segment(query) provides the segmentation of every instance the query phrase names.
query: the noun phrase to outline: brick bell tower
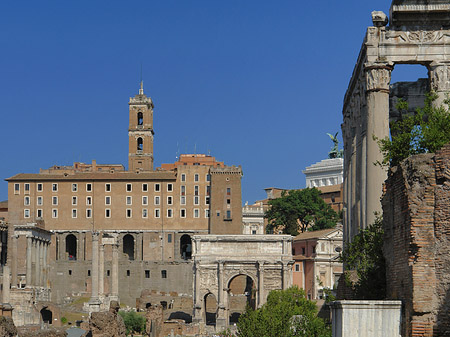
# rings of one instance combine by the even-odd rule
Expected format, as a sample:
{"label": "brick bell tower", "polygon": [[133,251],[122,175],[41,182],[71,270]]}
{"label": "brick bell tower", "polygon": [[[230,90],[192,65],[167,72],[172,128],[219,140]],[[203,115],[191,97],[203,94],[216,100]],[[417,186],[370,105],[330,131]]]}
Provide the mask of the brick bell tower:
{"label": "brick bell tower", "polygon": [[136,172],[137,171],[153,171],[153,137],[154,133],[153,128],[153,110],[154,106],[151,98],[146,96],[143,89],[143,83],[141,80],[139,94],[129,98],[129,128],[128,132],[129,138],[129,154],[128,171]]}

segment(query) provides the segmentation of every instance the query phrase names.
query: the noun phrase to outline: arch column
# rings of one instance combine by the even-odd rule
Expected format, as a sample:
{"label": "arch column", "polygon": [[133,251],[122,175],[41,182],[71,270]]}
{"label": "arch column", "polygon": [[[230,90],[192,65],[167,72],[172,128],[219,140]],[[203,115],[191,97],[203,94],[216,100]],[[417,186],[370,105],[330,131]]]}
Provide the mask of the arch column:
{"label": "arch column", "polygon": [[258,282],[258,307],[260,307],[266,302],[264,286],[264,261],[260,261],[259,263],[258,261],[258,275],[259,273]]}
{"label": "arch column", "polygon": [[[379,149],[377,142],[373,138],[374,135],[380,139],[389,138],[389,88],[393,66],[386,63],[368,63],[364,65],[366,84],[366,89],[367,109],[365,119],[366,128],[363,137],[362,142],[365,146],[366,152],[366,156],[362,161],[362,171],[366,173],[360,184],[363,188],[363,195],[360,199],[366,200],[365,205],[361,205],[361,212],[365,212],[366,217],[365,220],[364,228],[370,224],[375,220],[374,212],[381,212],[381,207],[380,196],[382,192],[382,187],[387,175],[386,170],[374,165],[377,161],[381,162],[383,157]],[[370,176],[370,182],[365,178]],[[356,171],[351,174],[355,175]]]}
{"label": "arch column", "polygon": [[431,88],[438,96],[436,100],[434,101],[434,105],[438,107],[442,105],[447,97],[450,91],[450,63],[442,62],[432,62],[428,67],[430,75]]}
{"label": "arch column", "polygon": [[225,329],[228,325],[228,319],[227,312],[228,314],[228,309],[226,305],[224,283],[224,261],[218,261],[218,297],[217,301],[218,305],[218,311],[216,321],[216,327],[220,330]]}
{"label": "arch column", "polygon": [[199,281],[200,273],[200,268],[198,264],[194,264],[194,313],[193,322],[198,323],[202,321],[203,319],[203,309],[202,300],[200,296],[200,279]]}

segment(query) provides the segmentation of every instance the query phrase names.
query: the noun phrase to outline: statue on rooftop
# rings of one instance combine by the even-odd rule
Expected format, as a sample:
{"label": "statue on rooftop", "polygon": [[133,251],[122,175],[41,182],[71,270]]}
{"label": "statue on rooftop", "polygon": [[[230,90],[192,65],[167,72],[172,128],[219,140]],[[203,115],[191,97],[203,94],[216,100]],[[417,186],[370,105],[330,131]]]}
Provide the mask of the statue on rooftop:
{"label": "statue on rooftop", "polygon": [[337,139],[338,131],[334,136],[331,134],[327,133],[327,134],[330,138],[333,141],[334,145],[330,152],[329,151],[328,156],[330,159],[339,158],[343,158],[343,149],[339,150],[338,146],[339,144],[338,137]]}

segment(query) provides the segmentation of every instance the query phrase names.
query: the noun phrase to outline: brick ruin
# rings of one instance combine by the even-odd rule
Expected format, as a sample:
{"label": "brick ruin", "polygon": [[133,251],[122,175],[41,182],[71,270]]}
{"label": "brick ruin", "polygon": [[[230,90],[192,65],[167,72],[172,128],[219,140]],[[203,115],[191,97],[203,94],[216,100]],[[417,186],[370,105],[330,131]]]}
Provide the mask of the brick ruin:
{"label": "brick ruin", "polygon": [[386,191],[382,199],[385,232],[384,253],[386,260],[387,284],[387,299],[399,299],[403,301],[401,336],[450,336],[450,255],[450,143],[435,154],[423,154],[410,157],[391,170],[386,185]]}

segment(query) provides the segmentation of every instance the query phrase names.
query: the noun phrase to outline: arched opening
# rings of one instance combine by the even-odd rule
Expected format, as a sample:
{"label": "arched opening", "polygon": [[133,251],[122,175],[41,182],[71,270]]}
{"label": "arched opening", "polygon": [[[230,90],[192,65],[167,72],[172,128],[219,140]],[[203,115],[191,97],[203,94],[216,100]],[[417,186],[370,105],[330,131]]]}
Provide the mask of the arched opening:
{"label": "arched opening", "polygon": [[52,324],[52,312],[45,307],[40,312],[42,321],[47,324]]}
{"label": "arched opening", "polygon": [[149,301],[148,304],[147,302],[145,306],[147,310],[148,309],[151,307],[151,303]]}
{"label": "arched opening", "polygon": [[77,240],[75,236],[76,235],[70,234],[68,235],[67,235],[65,240],[66,246],[66,253],[68,260],[77,260]]}
{"label": "arched opening", "polygon": [[180,238],[180,250],[181,258],[185,260],[191,259],[192,255],[192,243],[191,238],[187,233]]}
{"label": "arched opening", "polygon": [[229,320],[230,324],[237,323],[239,317],[246,309],[247,305],[254,309],[256,308],[256,293],[255,284],[252,278],[246,275],[240,274],[231,279],[228,286],[229,290]]}
{"label": "arched opening", "polygon": [[142,151],[143,149],[143,140],[140,136],[137,140],[137,150],[138,150]]}
{"label": "arched opening", "polygon": [[137,125],[143,125],[143,114],[142,112],[138,112],[137,119]]}
{"label": "arched opening", "polygon": [[217,309],[217,302],[216,297],[211,293],[209,293],[205,295],[204,300],[204,316],[205,314],[204,320],[206,323],[206,325],[215,325],[216,323]]}
{"label": "arched opening", "polygon": [[134,238],[132,235],[128,234],[123,237],[123,253],[128,256],[128,260],[134,260]]}

